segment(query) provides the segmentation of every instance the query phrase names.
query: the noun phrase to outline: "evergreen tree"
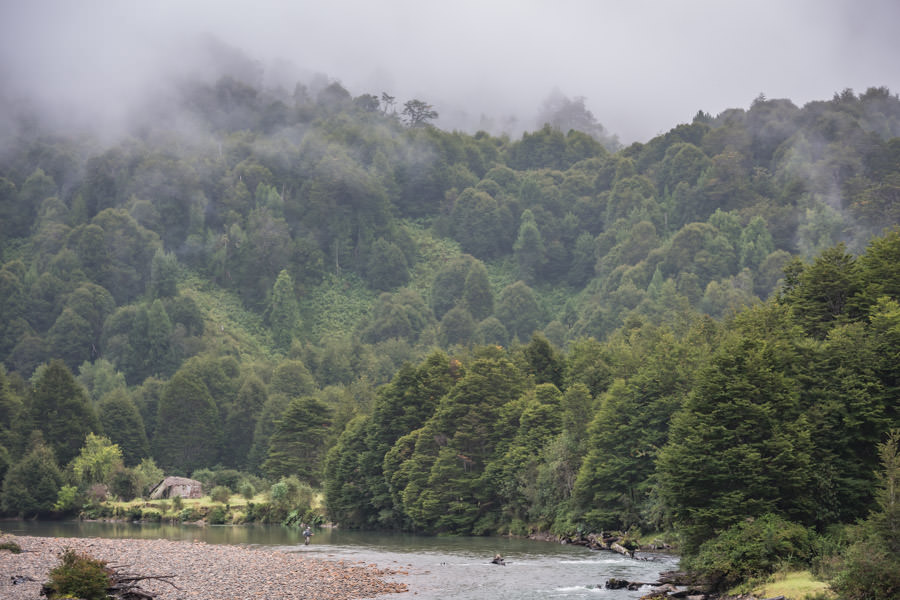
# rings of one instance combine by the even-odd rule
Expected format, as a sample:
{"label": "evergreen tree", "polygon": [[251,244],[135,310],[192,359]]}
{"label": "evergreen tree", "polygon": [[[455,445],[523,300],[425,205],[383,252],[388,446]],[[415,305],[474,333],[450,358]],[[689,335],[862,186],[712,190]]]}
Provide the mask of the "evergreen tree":
{"label": "evergreen tree", "polygon": [[62,464],[66,464],[77,455],[88,434],[101,432],[100,424],[84,390],[61,361],[53,359],[40,374],[34,386],[30,399],[30,417],[34,426],[42,432],[54,454]]}
{"label": "evergreen tree", "polygon": [[142,417],[134,403],[123,388],[118,388],[106,394],[101,400],[98,409],[101,424],[111,442],[121,449],[124,464],[130,467],[135,466],[150,455],[149,444]]}
{"label": "evergreen tree", "polygon": [[404,285],[409,279],[409,265],[401,249],[396,244],[379,237],[372,245],[365,270],[366,278],[370,286],[377,290],[389,290]]}
{"label": "evergreen tree", "polygon": [[546,260],[545,249],[542,236],[531,210],[527,209],[522,213],[517,238],[513,246],[514,253],[518,266],[518,272],[519,278],[529,284],[534,282],[536,275],[541,269]]}
{"label": "evergreen tree", "polygon": [[439,326],[439,338],[440,342],[443,347],[448,347],[459,344],[464,345],[471,341],[476,325],[469,311],[461,306],[456,306],[447,312],[442,319]]}
{"label": "evergreen tree", "polygon": [[269,309],[269,320],[274,340],[278,348],[284,351],[289,349],[294,338],[299,333],[300,321],[299,308],[295,293],[293,280],[287,270],[280,271],[273,287]]}
{"label": "evergreen tree", "polygon": [[224,433],[226,441],[223,458],[226,465],[236,468],[243,469],[248,468],[249,462],[249,456],[253,441],[253,434],[256,427],[257,420],[267,400],[267,391],[264,383],[257,377],[251,375],[245,379],[234,401],[228,408]]}
{"label": "evergreen tree", "polygon": [[220,418],[216,404],[200,376],[190,369],[182,368],[169,381],[159,401],[156,433],[153,442],[154,458],[164,470],[187,475],[199,468],[215,464],[218,459],[221,434]]}
{"label": "evergreen tree", "polygon": [[542,318],[541,311],[532,289],[522,281],[518,281],[506,287],[501,293],[496,310],[496,315],[506,328],[510,336],[516,337],[522,340],[529,338],[534,331],[540,326]]}
{"label": "evergreen tree", "polygon": [[52,449],[44,444],[42,436],[38,435],[31,440],[30,449],[21,461],[12,465],[5,476],[0,494],[0,508],[6,513],[27,517],[50,513],[57,499],[58,492],[63,483],[63,478]]}
{"label": "evergreen tree", "polygon": [[47,340],[55,358],[61,359],[69,369],[77,369],[78,365],[95,357],[93,342],[93,331],[89,322],[69,308],[65,308],[56,320],[48,333]]}
{"label": "evergreen tree", "polygon": [[790,337],[791,329],[779,308],[768,307],[751,312],[748,318],[761,325],[768,319],[777,320],[783,329],[778,337],[762,335],[763,331],[755,331],[723,344],[709,365],[698,372],[696,382],[683,407],[672,420],[668,445],[661,451],[658,461],[660,492],[685,540],[685,552],[692,553],[716,531],[746,518],[772,513],[802,523],[811,521],[813,498],[811,478],[811,442],[808,422],[800,409],[798,382],[787,371],[797,360],[796,351]]}
{"label": "evergreen tree", "polygon": [[275,431],[270,439],[268,456],[262,466],[263,471],[272,479],[294,475],[314,486],[319,485],[325,456],[324,443],[331,427],[332,409],[314,397],[308,396],[292,400],[277,423]]}
{"label": "evergreen tree", "polygon": [[478,321],[485,319],[494,312],[494,302],[493,293],[486,268],[481,261],[475,260],[471,265],[465,278],[462,300],[465,306],[474,319]]}

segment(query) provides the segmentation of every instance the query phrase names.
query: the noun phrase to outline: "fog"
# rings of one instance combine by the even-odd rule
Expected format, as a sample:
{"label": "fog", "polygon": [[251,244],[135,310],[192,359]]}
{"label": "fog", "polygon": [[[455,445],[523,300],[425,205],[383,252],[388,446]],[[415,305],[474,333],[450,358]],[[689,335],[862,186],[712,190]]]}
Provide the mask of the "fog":
{"label": "fog", "polygon": [[540,105],[554,90],[572,98],[582,97],[597,120],[624,142],[643,141],[691,119],[699,109],[714,115],[728,108],[745,108],[761,93],[770,98],[790,98],[796,105],[827,98],[848,87],[860,92],[877,85],[900,91],[900,71],[894,63],[900,52],[900,38],[894,30],[900,21],[900,3],[893,0],[770,0],[736,1],[708,0],[552,0],[458,0],[442,3],[419,0],[258,1],[241,3],[218,0],[94,1],[4,1],[0,5],[0,95],[5,102],[25,101],[61,121],[106,127],[124,127],[146,100],[166,94],[173,77],[215,76],[197,39],[214,39],[253,60],[261,83],[291,88],[294,80],[318,74],[339,82],[354,95],[390,93],[401,102],[415,97],[430,103],[441,114],[437,124],[445,128],[533,130]]}

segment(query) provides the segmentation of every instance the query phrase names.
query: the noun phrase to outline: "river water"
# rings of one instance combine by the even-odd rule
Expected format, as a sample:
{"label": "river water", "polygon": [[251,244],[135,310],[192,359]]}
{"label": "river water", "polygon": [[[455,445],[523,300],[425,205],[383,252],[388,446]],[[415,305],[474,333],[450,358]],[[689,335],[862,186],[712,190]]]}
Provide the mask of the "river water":
{"label": "river water", "polygon": [[[18,535],[65,537],[155,538],[202,541],[213,544],[232,544],[269,547],[282,551],[303,553],[316,558],[370,564],[399,571],[392,579],[408,584],[410,594],[394,597],[401,600],[480,600],[488,598],[503,600],[574,599],[621,600],[637,598],[648,591],[606,590],[603,584],[610,578],[654,582],[660,572],[677,568],[677,558],[665,555],[646,555],[647,560],[632,560],[611,552],[593,551],[577,546],[518,539],[474,537],[430,537],[401,534],[318,529],[306,547],[299,529],[268,525],[206,526],[82,522],[56,522],[10,521],[0,523],[0,530]],[[498,552],[506,559],[506,566],[492,565],[489,560]]]}

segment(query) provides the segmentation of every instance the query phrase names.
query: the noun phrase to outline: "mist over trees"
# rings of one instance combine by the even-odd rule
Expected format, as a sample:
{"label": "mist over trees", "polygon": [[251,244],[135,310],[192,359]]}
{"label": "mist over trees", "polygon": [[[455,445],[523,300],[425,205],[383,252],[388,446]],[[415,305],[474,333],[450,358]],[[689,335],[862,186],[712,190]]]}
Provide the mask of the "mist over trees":
{"label": "mist over trees", "polygon": [[141,494],[148,458],[171,475],[213,469],[240,470],[275,482],[292,476],[325,491],[328,517],[343,526],[392,528],[431,533],[566,532],[638,528],[676,530],[688,555],[729,527],[767,514],[818,530],[864,518],[883,497],[875,475],[889,430],[896,428],[900,323],[900,98],[881,87],[797,106],[787,99],[756,98],[748,108],[698,116],[646,142],[621,147],[579,100],[554,95],[543,108],[544,123],[519,138],[438,129],[436,107],[421,99],[397,99],[378,89],[354,98],[338,81],[305,81],[288,90],[269,88],[235,68],[218,80],[185,82],[169,105],[119,140],[51,133],[34,114],[18,113],[0,154],[0,461],[2,511],[14,515],[48,514],[63,484],[82,485],[69,470],[92,434],[119,448],[118,482],[117,495]]}

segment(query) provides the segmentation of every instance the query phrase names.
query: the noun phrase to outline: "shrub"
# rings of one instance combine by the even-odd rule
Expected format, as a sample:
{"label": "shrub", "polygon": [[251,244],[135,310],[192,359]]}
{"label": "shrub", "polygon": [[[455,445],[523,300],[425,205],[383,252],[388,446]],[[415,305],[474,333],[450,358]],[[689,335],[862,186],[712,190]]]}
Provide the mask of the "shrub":
{"label": "shrub", "polygon": [[172,498],[172,507],[174,511],[181,511],[183,507],[183,498],[180,496],[176,496]]}
{"label": "shrub", "polygon": [[143,516],[143,512],[140,506],[133,506],[127,508],[126,512],[126,516],[127,520],[133,522],[142,520]]}
{"label": "shrub", "polygon": [[210,493],[211,500],[215,502],[219,502],[224,504],[228,503],[232,493],[231,489],[225,486],[220,485],[213,488]]}
{"label": "shrub", "polygon": [[104,562],[76,552],[71,549],[65,549],[61,556],[61,563],[49,572],[50,580],[45,584],[50,600],[64,597],[81,598],[85,600],[102,600],[107,598],[106,591],[110,584],[110,571]]}
{"label": "shrub", "polygon": [[9,542],[4,542],[0,543],[0,550],[5,550],[9,551],[13,554],[19,554],[22,552],[21,548],[17,543],[12,541],[7,541]]}
{"label": "shrub", "polygon": [[215,506],[209,513],[207,517],[207,523],[214,525],[220,525],[226,523],[227,512],[225,508],[221,506]]}
{"label": "shrub", "polygon": [[182,522],[191,522],[199,520],[201,516],[199,512],[193,508],[188,507],[182,509],[178,515],[178,520]]}
{"label": "shrub", "polygon": [[247,500],[252,500],[256,493],[254,486],[249,482],[244,482],[240,487],[240,493],[243,498]]}
{"label": "shrub", "polygon": [[701,544],[696,555],[687,558],[682,562],[685,568],[718,591],[725,590],[751,578],[767,575],[776,571],[782,565],[808,565],[814,554],[815,542],[814,534],[801,525],[786,520],[776,515],[766,514],[754,520],[743,521],[732,526],[717,536]]}
{"label": "shrub", "polygon": [[64,513],[72,512],[79,508],[79,496],[77,486],[63,485],[58,491],[57,500],[53,508],[56,511]]}
{"label": "shrub", "polygon": [[141,520],[145,522],[157,523],[161,522],[162,518],[162,513],[156,510],[148,509],[144,509],[141,514]]}

